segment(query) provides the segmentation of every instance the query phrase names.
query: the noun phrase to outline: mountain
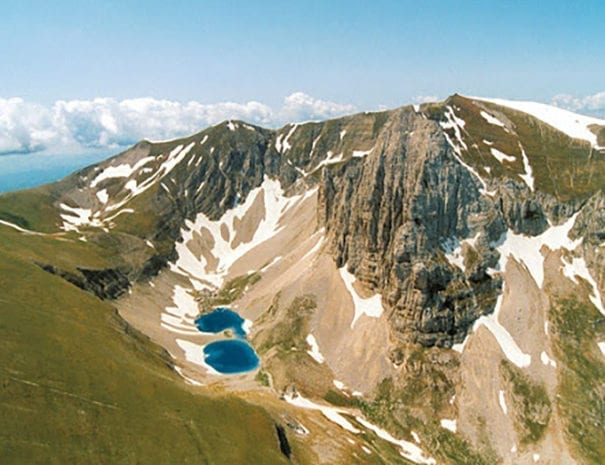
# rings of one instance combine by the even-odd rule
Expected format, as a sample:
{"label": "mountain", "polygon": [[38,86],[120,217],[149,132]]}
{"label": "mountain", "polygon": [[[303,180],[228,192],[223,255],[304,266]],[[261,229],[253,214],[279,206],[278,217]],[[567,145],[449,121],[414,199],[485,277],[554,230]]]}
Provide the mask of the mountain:
{"label": "mountain", "polygon": [[[3,463],[36,462],[51,457],[58,463],[121,462],[290,463],[599,464],[604,458],[605,314],[601,293],[605,286],[605,122],[544,105],[454,95],[443,101],[268,130],[239,121],[227,121],[187,138],[159,143],[143,141],[113,158],[77,172],[58,183],[0,196],[2,352]],[[207,365],[202,353],[218,337],[199,331],[194,320],[218,306],[233,308],[246,319],[247,337],[261,360],[258,370],[222,377]]]}

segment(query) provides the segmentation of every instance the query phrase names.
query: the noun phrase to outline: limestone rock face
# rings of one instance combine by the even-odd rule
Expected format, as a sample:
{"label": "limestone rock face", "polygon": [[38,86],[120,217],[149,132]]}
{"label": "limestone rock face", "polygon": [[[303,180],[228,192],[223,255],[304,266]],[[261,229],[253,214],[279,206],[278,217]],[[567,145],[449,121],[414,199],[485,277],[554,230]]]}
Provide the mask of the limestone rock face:
{"label": "limestone rock face", "polygon": [[[181,230],[201,212],[214,221],[239,204],[267,178],[277,179],[287,195],[319,188],[318,221],[326,229],[327,249],[339,267],[346,266],[366,288],[382,294],[394,336],[402,341],[447,347],[462,341],[475,319],[492,311],[501,288],[497,267],[499,257],[496,247],[507,231],[534,237],[568,218],[587,203],[575,231],[592,243],[604,240],[602,220],[603,201],[601,172],[605,172],[605,160],[593,159],[590,172],[564,157],[580,157],[586,148],[544,124],[512,112],[455,95],[444,102],[375,113],[365,113],[318,123],[290,124],[278,130],[268,130],[237,121],[228,121],[184,139],[154,144],[145,141],[111,160],[80,171],[51,189],[57,210],[64,205],[90,210],[93,220],[118,233],[111,236],[117,247],[134,251],[132,261],[116,263],[130,280],[144,280],[160,271],[175,255],[175,242],[182,240]],[[602,253],[587,253],[590,268],[604,270]],[[153,243],[154,250],[144,257],[132,236]],[[489,111],[501,118],[501,125],[488,124],[479,113]]]}
{"label": "limestone rock face", "polygon": [[[339,167],[325,170],[321,190],[323,210],[320,214],[328,232],[338,267],[345,266],[370,287],[384,295],[394,330],[404,338],[428,345],[438,344],[448,346],[462,338],[468,328],[481,314],[492,310],[501,283],[487,275],[487,268],[495,265],[495,257],[486,250],[490,241],[496,240],[505,229],[505,220],[494,202],[482,195],[471,175],[453,156],[439,125],[422,117],[409,108],[391,115],[371,155]],[[480,233],[479,239],[473,248],[475,258],[464,271],[450,265],[443,252],[449,239],[473,237]]]}
{"label": "limestone rock face", "polygon": [[[411,108],[392,112],[376,142],[375,149],[365,158],[325,169],[321,184],[320,216],[328,231],[333,254],[338,266],[345,266],[370,288],[383,294],[395,334],[407,341],[447,347],[463,340],[469,328],[478,317],[492,311],[502,283],[494,274],[499,256],[494,249],[507,230],[529,236],[541,235],[552,223],[563,222],[582,206],[577,199],[563,201],[551,194],[531,189],[518,177],[487,177],[482,180],[462,163],[438,121],[428,119]],[[460,254],[459,265],[455,266],[446,257],[453,247]],[[598,217],[587,213],[583,216],[590,225],[598,224]],[[601,258],[595,257],[592,264],[595,269],[604,269]],[[601,232],[593,231],[595,238]]]}

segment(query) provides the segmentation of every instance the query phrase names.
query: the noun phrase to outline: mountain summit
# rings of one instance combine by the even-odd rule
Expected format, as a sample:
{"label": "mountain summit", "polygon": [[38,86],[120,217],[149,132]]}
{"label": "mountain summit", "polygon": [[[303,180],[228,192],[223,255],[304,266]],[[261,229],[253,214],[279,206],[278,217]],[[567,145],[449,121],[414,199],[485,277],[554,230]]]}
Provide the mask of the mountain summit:
{"label": "mountain summit", "polygon": [[[105,162],[84,169],[57,183],[0,197],[0,255],[4,311],[10,316],[1,333],[9,352],[24,355],[3,358],[4,404],[13,409],[7,420],[23,426],[19,436],[7,438],[7,463],[38,458],[40,451],[23,448],[22,442],[47,443],[48,431],[27,427],[34,418],[17,416],[23,397],[34,396],[49,428],[66,428],[60,409],[68,408],[67,419],[82,407],[85,436],[62,437],[60,458],[85,462],[78,445],[82,440],[92,452],[126,463],[152,460],[155,453],[183,461],[204,459],[216,463],[289,463],[598,464],[605,457],[602,402],[605,377],[605,303],[601,297],[605,284],[605,122],[540,104],[454,95],[443,101],[268,130],[239,121],[227,121],[187,138],[158,143],[144,141]],[[219,342],[238,340],[253,347],[261,363],[251,371],[226,377],[208,365],[208,347]],[[221,306],[238,311],[244,330],[200,331],[199,319]],[[157,439],[133,392],[168,419]],[[123,447],[122,414],[140,434],[131,443],[132,456]],[[237,437],[235,446],[207,443],[209,434]],[[25,322],[44,314],[47,332]],[[77,354],[82,344],[95,366],[86,366]],[[79,330],[95,320],[102,330]],[[48,370],[38,368],[49,357]]]}

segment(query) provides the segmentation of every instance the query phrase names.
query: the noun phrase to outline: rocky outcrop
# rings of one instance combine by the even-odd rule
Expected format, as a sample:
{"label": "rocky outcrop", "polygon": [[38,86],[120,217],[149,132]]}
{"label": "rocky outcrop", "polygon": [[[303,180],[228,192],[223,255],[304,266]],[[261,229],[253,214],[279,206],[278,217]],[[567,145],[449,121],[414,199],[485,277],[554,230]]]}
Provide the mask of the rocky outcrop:
{"label": "rocky outcrop", "polygon": [[[321,192],[321,218],[327,229],[338,267],[345,266],[372,289],[383,293],[395,333],[406,339],[424,344],[448,346],[464,337],[469,326],[483,313],[491,312],[501,283],[487,274],[487,268],[495,265],[496,256],[489,253],[489,242],[496,240],[505,229],[505,222],[495,203],[482,196],[471,174],[453,156],[438,124],[419,115],[409,107],[392,114],[372,153],[364,159],[352,161],[346,165],[325,170]],[[450,265],[444,254],[444,244],[451,238],[474,237],[478,232],[482,234],[473,249],[475,257],[464,272]]]}
{"label": "rocky outcrop", "polygon": [[591,273],[601,291],[602,296],[605,289],[605,193],[602,189],[588,200],[578,215],[573,229],[571,233],[574,238],[583,238],[581,246],[583,256]]}
{"label": "rocky outcrop", "polygon": [[108,300],[112,300],[118,298],[126,292],[130,286],[130,282],[127,277],[122,271],[115,269],[105,269],[95,270],[78,268],[78,273],[66,271],[49,264],[37,263],[38,266],[49,273],[54,274],[62,278],[76,286],[84,290],[91,292],[101,299]]}
{"label": "rocky outcrop", "polygon": [[[112,177],[95,184],[113,199],[122,199],[133,210],[116,220],[115,231],[154,242],[155,252],[144,260],[126,264],[125,279],[146,280],[175,258],[174,245],[187,221],[202,213],[214,221],[244,200],[267,177],[280,180],[282,188],[293,194],[319,185],[318,219],[326,229],[330,253],[339,267],[346,266],[368,289],[382,293],[394,334],[403,341],[447,347],[462,340],[476,318],[492,311],[502,283],[494,271],[499,257],[494,247],[508,229],[519,234],[536,235],[573,214],[587,201],[584,192],[549,193],[530,185],[521,153],[523,146],[534,147],[535,141],[520,140],[535,126],[512,114],[501,114],[507,125],[506,129],[487,124],[478,112],[486,107],[456,95],[442,104],[426,105],[420,108],[405,107],[389,112],[365,113],[320,123],[290,124],[276,132],[230,120],[186,139],[158,144],[143,142],[118,157],[75,174],[54,189],[56,203],[66,202],[94,210],[100,206],[92,180],[103,170],[118,163],[133,165],[148,159],[144,169],[130,177],[140,185],[162,167],[176,148],[192,145],[191,152],[147,191],[128,204],[126,178]],[[106,282],[102,270],[97,274],[83,271],[84,281],[96,294],[113,298],[123,291],[125,284],[117,277],[113,283]],[[492,156],[482,139],[483,131],[490,131],[490,138],[517,158],[506,166]],[[455,111],[468,120],[457,123]],[[556,149],[562,151],[560,138],[549,137],[557,142]],[[549,130],[542,125],[538,125],[541,133]],[[536,178],[536,186],[547,181]],[[602,258],[592,260],[598,265]]]}
{"label": "rocky outcrop", "polygon": [[[462,341],[477,317],[492,311],[501,288],[501,281],[495,273],[499,256],[495,248],[507,230],[530,236],[540,235],[553,223],[564,221],[583,206],[580,200],[563,202],[548,194],[533,191],[517,177],[479,179],[478,173],[463,164],[438,121],[428,119],[409,107],[391,113],[377,141],[375,150],[365,158],[325,169],[320,192],[320,217],[327,230],[335,259],[339,267],[345,266],[371,289],[382,294],[395,334],[405,341],[447,347]],[[447,258],[453,248],[459,257],[457,264]],[[596,224],[590,217],[587,222]]]}

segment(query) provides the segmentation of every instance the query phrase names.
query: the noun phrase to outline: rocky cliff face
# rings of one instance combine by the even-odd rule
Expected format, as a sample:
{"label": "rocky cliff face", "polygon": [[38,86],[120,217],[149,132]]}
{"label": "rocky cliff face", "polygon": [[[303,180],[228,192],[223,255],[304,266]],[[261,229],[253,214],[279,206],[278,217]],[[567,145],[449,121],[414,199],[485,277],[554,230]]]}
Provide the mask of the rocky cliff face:
{"label": "rocky cliff face", "polygon": [[[389,112],[368,113],[320,123],[292,124],[274,132],[232,120],[182,140],[156,144],[143,142],[111,160],[83,170],[50,189],[64,230],[105,229],[117,244],[132,250],[132,236],[153,245],[144,258],[117,264],[131,280],[145,279],[174,259],[174,242],[180,239],[181,228],[200,212],[215,220],[242,201],[267,178],[278,179],[286,192],[295,193],[319,186],[318,218],[327,231],[329,249],[339,267],[345,266],[370,289],[382,294],[394,334],[403,341],[447,347],[462,340],[477,317],[492,311],[502,283],[495,273],[499,256],[494,247],[507,230],[534,236],[570,216],[602,187],[603,160],[593,160],[590,173],[573,160],[552,176],[533,175],[552,158],[575,157],[589,149],[528,116],[490,104],[455,96],[440,104],[406,107]],[[541,134],[540,152],[524,148],[536,146],[536,133]],[[583,228],[599,234],[586,218]],[[74,208],[81,212],[79,221],[73,220]],[[560,184],[553,184],[553,177],[562,179]],[[594,258],[592,266],[598,266],[600,258]],[[600,197],[589,200],[597,206]]]}
{"label": "rocky cliff face", "polygon": [[[288,440],[313,428],[312,441],[323,452],[351,446],[350,456],[359,459],[359,444],[376,447],[372,434],[346,436],[365,427],[359,413],[383,426],[397,439],[405,438],[434,455],[440,463],[531,464],[539,454],[545,462],[575,463],[575,455],[596,464],[603,455],[599,431],[602,414],[578,422],[599,400],[603,345],[602,291],[605,286],[605,152],[600,125],[583,126],[577,114],[565,126],[580,125],[572,136],[534,115],[499,103],[454,96],[441,103],[405,107],[388,112],[366,113],[318,123],[292,124],[272,131],[230,120],[187,138],[161,143],[142,142],[108,161],[85,169],[56,184],[21,193],[0,195],[0,228],[10,228],[7,241],[23,240],[21,257],[104,300],[116,299],[121,316],[170,352],[175,370],[190,384],[218,382],[199,355],[209,340],[192,322],[205,306],[232,305],[254,324],[250,338],[261,359],[260,372],[219,379],[229,389],[252,389],[274,409],[277,395],[295,391],[318,402],[336,404],[355,428],[319,429],[324,418],[286,420]],[[323,463],[352,463],[329,455]],[[396,454],[384,463],[399,463],[402,454]]]}

